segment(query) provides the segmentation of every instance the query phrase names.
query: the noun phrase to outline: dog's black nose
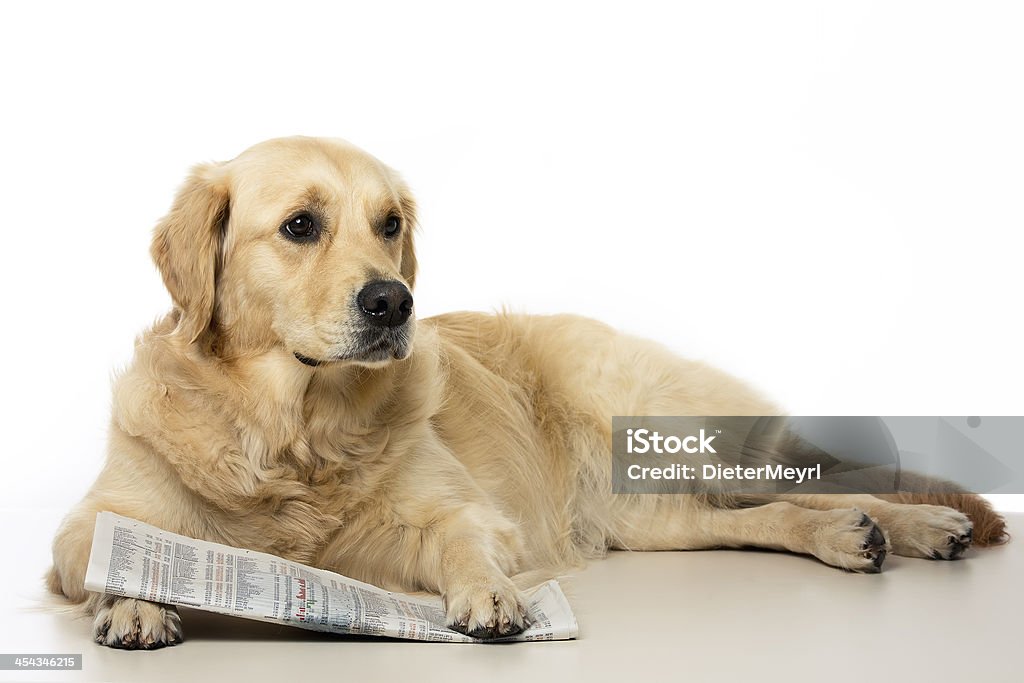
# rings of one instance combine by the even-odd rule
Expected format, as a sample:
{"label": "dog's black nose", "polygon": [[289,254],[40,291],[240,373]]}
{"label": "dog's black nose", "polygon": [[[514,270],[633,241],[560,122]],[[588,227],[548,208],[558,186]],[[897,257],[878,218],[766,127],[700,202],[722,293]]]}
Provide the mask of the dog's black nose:
{"label": "dog's black nose", "polygon": [[357,297],[357,304],[367,320],[372,325],[382,327],[397,327],[406,322],[412,313],[413,305],[413,298],[406,286],[399,282],[394,280],[371,282],[360,291]]}

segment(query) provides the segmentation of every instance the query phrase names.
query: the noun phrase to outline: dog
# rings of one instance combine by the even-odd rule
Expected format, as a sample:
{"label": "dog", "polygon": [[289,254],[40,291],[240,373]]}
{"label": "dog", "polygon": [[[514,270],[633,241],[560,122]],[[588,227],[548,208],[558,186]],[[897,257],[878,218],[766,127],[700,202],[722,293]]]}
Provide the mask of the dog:
{"label": "dog", "polygon": [[96,513],[108,510],[192,537],[263,551],[398,591],[429,591],[442,595],[449,626],[482,639],[511,635],[524,629],[523,587],[614,550],[675,550],[754,546],[811,555],[830,565],[855,572],[877,572],[888,552],[914,557],[957,559],[969,545],[997,544],[1004,536],[1003,521],[982,498],[970,494],[790,495],[749,505],[725,495],[615,495],[611,483],[612,415],[777,415],[778,409],[733,377],[586,318],[457,312],[419,321],[414,313],[416,203],[401,176],[375,158],[344,141],[299,137],[263,141],[228,162],[196,166],[153,233],[151,254],[173,301],[173,310],[137,339],[133,361],[115,382],[107,462],[83,500],[66,517],[56,535],[47,586],[92,616],[96,642],[117,648],[152,649],[182,641],[180,617],[172,606],[89,592],[83,587]]}

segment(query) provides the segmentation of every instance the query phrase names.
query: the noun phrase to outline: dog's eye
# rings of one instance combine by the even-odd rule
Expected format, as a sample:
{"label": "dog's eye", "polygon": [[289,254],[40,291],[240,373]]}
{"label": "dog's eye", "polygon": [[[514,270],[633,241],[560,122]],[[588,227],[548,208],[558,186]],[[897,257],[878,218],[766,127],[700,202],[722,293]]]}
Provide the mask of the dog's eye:
{"label": "dog's eye", "polygon": [[382,230],[385,238],[390,239],[396,236],[401,231],[401,220],[396,216],[389,216],[384,223]]}
{"label": "dog's eye", "polygon": [[313,217],[308,214],[300,214],[285,222],[280,229],[281,233],[286,237],[295,241],[314,241],[319,235],[319,226]]}

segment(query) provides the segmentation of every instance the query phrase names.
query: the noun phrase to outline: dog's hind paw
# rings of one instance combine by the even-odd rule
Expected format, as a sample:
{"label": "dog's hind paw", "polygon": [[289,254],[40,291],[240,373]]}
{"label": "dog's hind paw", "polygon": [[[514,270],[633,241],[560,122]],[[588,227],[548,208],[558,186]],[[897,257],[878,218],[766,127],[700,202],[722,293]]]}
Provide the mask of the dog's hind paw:
{"label": "dog's hind paw", "polygon": [[890,547],[882,530],[869,516],[856,509],[829,511],[833,518],[830,523],[818,530],[817,537],[817,548],[813,553],[826,563],[851,571],[867,573],[876,573],[880,571]]}
{"label": "dog's hind paw", "polygon": [[98,608],[93,625],[95,642],[105,646],[124,649],[138,649],[149,650],[177,644],[183,640],[180,617],[175,607],[129,598],[111,598]]}
{"label": "dog's hind paw", "polygon": [[973,524],[966,515],[952,508],[932,505],[898,505],[883,513],[882,521],[891,538],[894,554],[940,560],[952,560],[960,558],[973,542]]}

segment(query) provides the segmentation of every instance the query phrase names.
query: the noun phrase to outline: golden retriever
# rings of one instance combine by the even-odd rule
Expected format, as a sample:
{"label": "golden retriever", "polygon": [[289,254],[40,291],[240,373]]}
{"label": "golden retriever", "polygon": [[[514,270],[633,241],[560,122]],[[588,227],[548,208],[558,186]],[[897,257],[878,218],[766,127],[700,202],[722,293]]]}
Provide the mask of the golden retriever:
{"label": "golden retriever", "polygon": [[94,615],[95,639],[103,645],[149,649],[181,641],[181,623],[174,607],[86,592],[83,585],[96,511],[109,510],[190,536],[272,553],[392,589],[441,593],[451,627],[483,638],[511,634],[524,628],[522,586],[616,549],[648,550],[755,546],[808,554],[847,570],[877,572],[886,553],[954,559],[970,544],[999,541],[1003,522],[981,498],[965,494],[945,497],[963,511],[919,503],[921,496],[792,496],[747,508],[726,496],[612,494],[610,453],[613,415],[774,415],[777,409],[732,377],[581,317],[459,313],[416,321],[412,293],[418,269],[413,244],[416,204],[399,175],[373,157],[342,141],[292,137],[259,143],[229,162],[196,166],[155,231],[151,253],[175,304],[172,311],[139,337],[133,361],[115,383],[107,462],[84,499],[66,518],[55,538],[48,586]]}

